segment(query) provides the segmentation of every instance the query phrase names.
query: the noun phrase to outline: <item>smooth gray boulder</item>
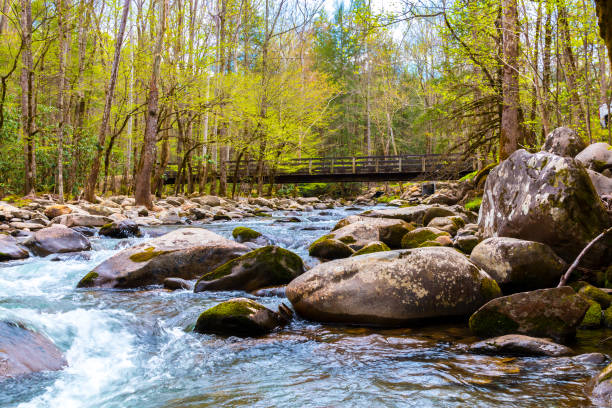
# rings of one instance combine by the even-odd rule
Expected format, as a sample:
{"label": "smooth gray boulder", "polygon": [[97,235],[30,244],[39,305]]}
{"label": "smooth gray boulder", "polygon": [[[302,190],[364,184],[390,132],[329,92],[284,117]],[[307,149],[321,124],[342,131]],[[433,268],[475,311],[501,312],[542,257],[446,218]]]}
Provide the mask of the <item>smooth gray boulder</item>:
{"label": "smooth gray boulder", "polygon": [[292,281],[286,288],[286,295],[300,315],[315,321],[384,326],[402,326],[421,320],[450,316],[463,316],[471,313],[487,301],[501,295],[496,282],[469,261],[465,256],[450,248],[434,247],[380,252],[323,263],[306,272]]}
{"label": "smooth gray boulder", "polygon": [[566,261],[571,262],[588,242],[600,233],[611,221],[585,169],[571,158],[566,158],[543,152],[531,154],[524,150],[518,150],[492,170],[485,183],[484,194],[479,216],[479,225],[484,237],[500,236],[517,238],[547,244]]}
{"label": "smooth gray boulder", "polygon": [[574,157],[586,148],[586,144],[575,131],[567,127],[561,127],[557,128],[547,135],[545,142],[541,150],[547,152],[560,156],[567,157]]}
{"label": "smooth gray boulder", "polygon": [[547,356],[554,357],[567,356],[573,354],[573,350],[563,345],[552,342],[550,339],[533,337],[516,334],[511,334],[485,340],[475,343],[470,346],[469,351],[473,353],[503,355],[507,354],[525,356]]}
{"label": "smooth gray boulder", "polygon": [[521,291],[552,287],[556,285],[567,267],[566,262],[554,253],[550,247],[541,243],[505,237],[492,237],[481,242],[472,250],[470,260],[490,275],[500,286],[505,294]]}
{"label": "smooth gray boulder", "polygon": [[85,251],[91,249],[91,245],[89,241],[85,236],[78,232],[61,224],[57,224],[37,231],[23,243],[26,246],[35,254],[41,256],[46,256],[53,253],[64,253]]}
{"label": "smooth gray boulder", "polygon": [[122,288],[132,288],[155,284],[162,284],[165,278],[195,279],[225,263],[248,252],[249,248],[244,245],[228,239],[202,228],[181,228],[146,242],[124,250],[106,260],[81,279],[77,287]]}
{"label": "smooth gray boulder", "polygon": [[612,146],[604,142],[598,142],[588,146],[576,156],[576,160],[588,168],[595,171],[600,172],[608,168],[612,168]]}
{"label": "smooth gray boulder", "polygon": [[6,261],[22,259],[28,258],[29,254],[27,250],[20,246],[15,238],[9,235],[4,234],[0,234],[0,261]]}
{"label": "smooth gray boulder", "polygon": [[587,172],[594,186],[596,191],[599,196],[608,195],[612,194],[612,178],[606,176],[600,173],[587,169]]}
{"label": "smooth gray boulder", "polygon": [[101,227],[113,221],[105,216],[95,215],[81,214],[69,213],[71,214],[66,214],[55,217],[52,221],[53,224],[60,224],[69,227],[83,226],[86,227]]}

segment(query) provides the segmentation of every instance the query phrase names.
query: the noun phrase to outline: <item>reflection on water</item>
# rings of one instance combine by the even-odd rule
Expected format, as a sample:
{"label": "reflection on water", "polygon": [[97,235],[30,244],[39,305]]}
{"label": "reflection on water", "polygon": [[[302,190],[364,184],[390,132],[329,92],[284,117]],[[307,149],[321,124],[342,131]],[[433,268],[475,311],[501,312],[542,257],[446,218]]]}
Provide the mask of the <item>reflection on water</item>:
{"label": "reflection on water", "polygon": [[[322,325],[298,319],[279,331],[257,339],[226,338],[192,333],[185,330],[204,309],[235,296],[246,296],[243,292],[192,293],[187,291],[169,292],[159,289],[120,291],[74,290],[75,285],[86,272],[121,248],[147,238],[125,240],[95,239],[94,250],[86,255],[68,256],[57,262],[49,258],[32,258],[24,262],[4,264],[0,269],[0,319],[19,320],[46,334],[64,351],[70,367],[61,372],[43,373],[1,383],[0,406],[39,407],[352,407],[360,406],[453,407],[576,407],[591,406],[584,392],[585,384],[601,367],[576,362],[570,358],[514,358],[466,354],[467,345],[475,340],[462,322],[452,324],[440,322],[432,326],[390,330]],[[351,212],[334,210],[323,216],[316,211],[299,215],[302,223],[278,223],[269,218],[210,224],[205,227],[229,238],[235,225],[245,225],[264,233],[276,244],[295,251],[312,266],[317,262],[307,256],[307,245],[333,227],[336,221]],[[610,351],[612,341],[604,341],[612,332],[591,331],[578,333],[577,352]],[[276,297],[255,298],[266,306],[275,308],[283,299]],[[149,231],[151,235],[177,227],[160,227]]]}

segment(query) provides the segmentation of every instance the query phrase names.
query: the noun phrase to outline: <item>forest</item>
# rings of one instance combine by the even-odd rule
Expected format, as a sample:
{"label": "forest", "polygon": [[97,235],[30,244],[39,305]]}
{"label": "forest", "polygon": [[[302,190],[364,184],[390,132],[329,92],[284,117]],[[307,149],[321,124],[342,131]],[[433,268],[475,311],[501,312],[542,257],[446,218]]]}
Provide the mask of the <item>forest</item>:
{"label": "forest", "polygon": [[[586,142],[612,141],[610,129],[600,118],[600,105],[605,112],[610,100],[610,65],[604,41],[600,37],[595,4],[587,0],[467,0],[379,3],[363,0],[336,2],[308,0],[0,0],[0,196],[52,192],[60,197],[94,199],[96,194],[134,194],[140,203],[151,207],[151,194],[198,192],[229,196],[232,182],[228,161],[257,162],[251,183],[238,189],[238,193],[263,195],[263,162],[276,165],[293,158],[442,153],[459,153],[477,159],[481,167],[499,160],[518,148],[537,149],[549,132],[559,126],[571,126]],[[171,170],[177,173],[175,186],[163,186],[164,173]]]}

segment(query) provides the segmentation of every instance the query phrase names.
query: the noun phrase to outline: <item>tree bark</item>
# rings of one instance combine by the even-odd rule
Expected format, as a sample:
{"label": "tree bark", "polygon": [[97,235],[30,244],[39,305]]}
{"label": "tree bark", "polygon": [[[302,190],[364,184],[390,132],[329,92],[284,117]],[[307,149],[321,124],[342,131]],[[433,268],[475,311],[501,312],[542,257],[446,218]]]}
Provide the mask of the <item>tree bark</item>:
{"label": "tree bark", "polygon": [[57,129],[58,147],[57,172],[57,187],[60,203],[64,203],[63,161],[63,148],[65,125],[65,91],[66,74],[65,76],[67,45],[66,36],[65,17],[64,15],[65,9],[63,0],[58,0],[58,20],[59,72],[58,113],[58,125]]}
{"label": "tree bark", "polygon": [[500,139],[500,160],[503,160],[510,156],[518,147],[518,140],[520,139],[519,120],[518,63],[518,56],[519,48],[517,32],[518,30],[518,19],[517,0],[502,0],[502,17],[503,55],[504,59],[502,88],[503,92],[503,100]]}
{"label": "tree bark", "polygon": [[159,95],[158,84],[160,73],[161,59],[161,55],[166,24],[166,17],[168,4],[168,0],[162,0],[162,14],[158,33],[154,59],[149,86],[149,92],[144,137],[144,142],[142,158],[142,165],[136,177],[135,192],[135,197],[136,205],[143,205],[149,209],[152,209],[153,205],[151,197],[151,175],[155,158],[155,146],[157,139],[157,129],[159,101]]}
{"label": "tree bark", "polygon": [[115,49],[113,62],[111,70],[111,75],[105,98],[105,103],[102,120],[98,137],[98,143],[96,147],[96,154],[91,166],[91,170],[85,188],[84,197],[86,201],[95,202],[95,190],[100,169],[100,161],[104,148],[110,115],[111,108],[116,84],[122,44],[129,12],[130,0],[125,0],[124,4],[122,17],[115,43]]}
{"label": "tree bark", "polygon": [[34,85],[34,72],[32,52],[32,21],[31,0],[21,0],[21,12],[22,44],[22,69],[20,81],[21,89],[21,120],[22,134],[24,142],[25,168],[25,176],[24,191],[25,195],[35,195],[36,168],[35,157],[35,143],[34,138],[35,134],[34,125],[35,108]]}

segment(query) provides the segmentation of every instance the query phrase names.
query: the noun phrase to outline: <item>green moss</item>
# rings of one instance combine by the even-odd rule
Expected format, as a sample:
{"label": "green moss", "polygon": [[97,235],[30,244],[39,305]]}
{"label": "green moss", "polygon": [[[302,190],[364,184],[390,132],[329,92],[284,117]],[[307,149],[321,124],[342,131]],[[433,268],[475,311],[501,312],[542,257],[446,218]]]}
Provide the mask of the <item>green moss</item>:
{"label": "green moss", "polygon": [[602,290],[594,286],[587,284],[578,290],[578,294],[582,296],[592,300],[600,304],[603,309],[608,308],[612,302],[612,296],[611,296]]}
{"label": "green moss", "polygon": [[519,326],[519,324],[504,314],[491,310],[479,310],[470,317],[469,322],[469,326],[471,331],[478,336],[484,337],[501,335],[511,333],[515,333]]}
{"label": "green moss", "polygon": [[377,203],[389,203],[389,202],[400,198],[398,197],[400,196],[394,195],[390,196],[382,196],[378,198],[377,199]]}
{"label": "green moss", "polygon": [[442,244],[434,240],[429,240],[427,241],[423,242],[417,246],[419,247],[417,248],[432,247],[439,247],[443,246]]}
{"label": "green moss", "polygon": [[482,201],[482,197],[475,197],[475,198],[466,203],[464,207],[468,210],[471,211],[475,211],[475,212],[479,211]]}
{"label": "green moss", "polygon": [[79,282],[77,286],[78,287],[85,287],[90,286],[93,282],[99,275],[99,274],[93,271],[91,271],[82,278]]}
{"label": "green moss", "polygon": [[608,328],[612,328],[612,306],[605,309],[605,310],[603,314],[603,322],[604,326]]}
{"label": "green moss", "polygon": [[309,249],[318,244],[329,239],[334,239],[334,235],[332,234],[328,234],[319,238],[312,243],[310,244]]}
{"label": "green moss", "polygon": [[253,301],[249,301],[245,300],[231,300],[223,302],[203,312],[198,319],[214,316],[250,316],[258,310],[266,309],[264,307]]}
{"label": "green moss", "polygon": [[600,304],[592,300],[589,300],[590,305],[580,325],[580,328],[585,329],[590,329],[597,328],[601,326],[602,311]]}
{"label": "green moss", "polygon": [[16,195],[9,195],[4,197],[3,196],[2,200],[10,203],[16,207],[20,208],[28,205],[33,201],[30,199],[25,199]]}
{"label": "green moss", "polygon": [[387,251],[390,251],[390,249],[385,243],[379,242],[374,242],[365,246],[350,256],[352,257],[371,253]]}
{"label": "green moss", "polygon": [[349,244],[355,243],[357,241],[351,236],[345,236],[338,239],[338,240],[343,243],[348,245]]}
{"label": "green moss", "polygon": [[601,371],[597,378],[597,382],[600,383],[610,379],[612,379],[612,364],[609,364],[606,368]]}
{"label": "green moss", "polygon": [[467,174],[459,179],[459,181],[464,181],[473,179],[476,175],[477,175],[478,171],[474,171],[472,172]]}
{"label": "green moss", "polygon": [[134,262],[146,262],[150,260],[155,257],[159,256],[168,252],[169,251],[155,251],[155,247],[150,247],[145,249],[141,252],[133,254],[128,258]]}
{"label": "green moss", "polygon": [[502,295],[501,290],[498,284],[495,280],[487,277],[487,278],[482,279],[481,284],[480,292],[485,300],[488,301],[492,299],[496,298]]}
{"label": "green moss", "polygon": [[409,232],[402,237],[401,246],[403,248],[415,248],[428,241],[434,241],[437,237],[442,235],[446,235],[450,236],[450,234],[443,232],[438,234],[434,232],[429,229],[424,228],[420,228]]}
{"label": "green moss", "polygon": [[262,217],[272,217],[272,215],[268,213],[260,211],[258,211],[254,213],[255,216]]}
{"label": "green moss", "polygon": [[232,235],[235,239],[239,238],[244,241],[248,241],[253,240],[261,236],[262,234],[250,228],[246,227],[237,227],[232,231]]}

